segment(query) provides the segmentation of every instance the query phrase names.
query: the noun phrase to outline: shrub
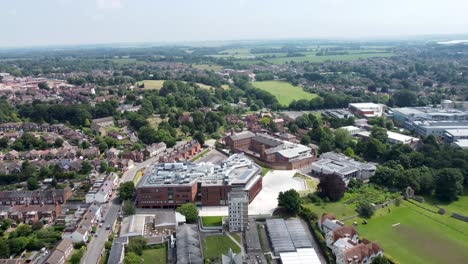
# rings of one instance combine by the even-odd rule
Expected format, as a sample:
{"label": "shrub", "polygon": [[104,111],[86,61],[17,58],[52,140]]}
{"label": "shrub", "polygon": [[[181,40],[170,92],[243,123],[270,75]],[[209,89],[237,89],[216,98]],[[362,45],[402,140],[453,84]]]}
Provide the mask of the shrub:
{"label": "shrub", "polygon": [[360,216],[364,218],[371,218],[375,211],[375,207],[371,204],[367,202],[362,202],[357,208],[357,212],[358,210],[359,216]]}

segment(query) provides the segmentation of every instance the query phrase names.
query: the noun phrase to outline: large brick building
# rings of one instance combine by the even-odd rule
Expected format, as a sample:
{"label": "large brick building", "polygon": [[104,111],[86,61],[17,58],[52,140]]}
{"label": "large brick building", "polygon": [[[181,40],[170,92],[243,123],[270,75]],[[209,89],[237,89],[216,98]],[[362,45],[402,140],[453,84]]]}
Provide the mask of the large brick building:
{"label": "large brick building", "polygon": [[270,167],[276,169],[281,169],[288,170],[301,168],[310,165],[315,159],[315,153],[313,153],[312,149],[304,145],[293,143],[288,141],[284,141],[268,135],[260,133],[255,134],[249,131],[245,131],[240,133],[229,135],[224,140],[226,145],[233,150],[239,152],[243,152]]}
{"label": "large brick building", "polygon": [[185,203],[196,203],[205,206],[219,206],[228,204],[228,194],[233,188],[243,190],[248,193],[250,203],[262,189],[262,179],[260,175],[261,170],[259,166],[242,154],[237,154],[230,157],[218,166],[210,163],[171,163],[155,164],[147,170],[137,186],[137,206],[141,208],[172,208]]}

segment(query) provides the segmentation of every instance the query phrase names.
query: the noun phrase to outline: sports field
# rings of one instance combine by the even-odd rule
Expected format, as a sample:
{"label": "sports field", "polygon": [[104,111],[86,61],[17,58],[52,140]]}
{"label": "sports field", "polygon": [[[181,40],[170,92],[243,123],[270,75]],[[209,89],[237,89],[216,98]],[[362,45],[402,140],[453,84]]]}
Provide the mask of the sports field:
{"label": "sports field", "polygon": [[[375,216],[368,220],[368,225],[361,225],[361,219],[357,218],[347,221],[347,224],[352,224],[355,220],[358,224],[357,229],[361,237],[364,237],[372,241],[377,241],[389,255],[402,264],[429,263],[465,263],[468,258],[468,226],[466,222],[454,219],[447,215],[434,214],[403,200],[399,207],[395,206],[378,210]],[[426,207],[432,209],[429,205],[423,204]]]}
{"label": "sports field", "polygon": [[310,93],[304,91],[301,87],[295,86],[289,83],[281,81],[264,81],[260,82],[253,82],[253,85],[257,88],[267,91],[274,95],[278,100],[281,105],[288,105],[294,100],[306,99],[309,100],[317,97],[317,95]]}

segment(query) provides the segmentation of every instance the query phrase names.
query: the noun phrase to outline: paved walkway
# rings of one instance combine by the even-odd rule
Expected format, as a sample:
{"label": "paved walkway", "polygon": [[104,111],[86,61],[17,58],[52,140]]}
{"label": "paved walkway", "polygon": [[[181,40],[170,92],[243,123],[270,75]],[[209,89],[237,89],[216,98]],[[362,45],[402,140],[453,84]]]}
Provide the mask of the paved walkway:
{"label": "paved walkway", "polygon": [[[241,252],[242,256],[245,256],[245,251],[243,245],[241,245],[234,237],[233,238],[229,232],[224,233],[241,249]],[[241,239],[242,241],[242,238]]]}

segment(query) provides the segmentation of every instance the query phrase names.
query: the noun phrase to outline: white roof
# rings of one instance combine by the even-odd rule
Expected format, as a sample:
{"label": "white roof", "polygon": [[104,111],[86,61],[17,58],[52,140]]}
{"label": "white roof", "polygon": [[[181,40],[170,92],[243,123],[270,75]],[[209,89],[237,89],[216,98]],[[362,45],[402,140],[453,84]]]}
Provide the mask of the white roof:
{"label": "white roof", "polygon": [[373,103],[351,103],[348,105],[358,108],[380,108],[381,106],[381,105]]}
{"label": "white roof", "polygon": [[461,148],[466,149],[468,148],[468,139],[466,140],[459,140],[453,143],[455,145]]}
{"label": "white roof", "polygon": [[451,135],[456,137],[459,136],[457,137],[464,136],[468,136],[468,128],[464,129],[447,129],[446,132]]}
{"label": "white roof", "polygon": [[408,136],[403,134],[397,133],[391,131],[387,131],[387,134],[389,139],[401,142],[419,141],[419,139],[414,137]]}
{"label": "white roof", "polygon": [[313,248],[298,248],[296,252],[290,252],[280,253],[280,257],[283,264],[320,264],[321,262],[317,254]]}

